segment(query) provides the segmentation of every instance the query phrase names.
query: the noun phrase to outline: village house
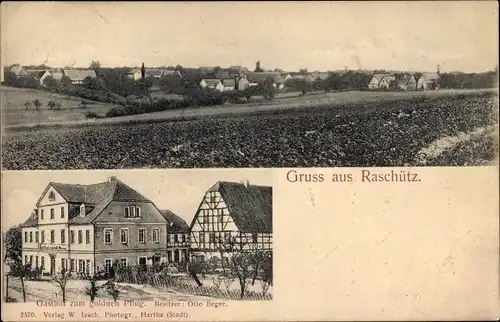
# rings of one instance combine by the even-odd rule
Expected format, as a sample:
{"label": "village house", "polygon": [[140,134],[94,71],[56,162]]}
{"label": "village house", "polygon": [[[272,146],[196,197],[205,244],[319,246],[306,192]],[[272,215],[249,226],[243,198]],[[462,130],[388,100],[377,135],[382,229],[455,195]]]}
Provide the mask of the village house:
{"label": "village house", "polygon": [[223,79],[222,84],[223,82],[224,90],[225,91],[231,91],[235,90],[236,86],[236,82],[235,79]]}
{"label": "village house", "polygon": [[[156,79],[168,76],[173,76],[182,78],[182,74],[178,71],[165,69],[166,68],[146,68],[145,71],[145,78],[156,78]],[[135,81],[141,79],[142,75],[141,68],[135,68],[127,73],[127,77]]]}
{"label": "village house", "polygon": [[211,257],[220,257],[225,253],[234,250],[242,251],[265,250],[272,250],[272,187],[251,185],[247,182],[241,183],[219,181],[206,191],[191,223],[190,228],[191,254],[196,257],[201,257],[207,259]]}
{"label": "village house", "polygon": [[249,86],[256,86],[256,85],[264,83],[267,79],[269,79],[275,88],[282,89],[284,86],[284,82],[282,78],[281,77],[280,73],[276,72],[249,72],[247,75],[247,79],[249,83]]}
{"label": "village house", "polygon": [[415,75],[412,75],[409,79],[407,83],[406,84],[406,90],[411,91],[413,91],[417,90],[417,81]]}
{"label": "village house", "polygon": [[189,236],[189,225],[181,218],[169,210],[161,210],[161,213],[168,222],[167,231],[167,262],[180,263],[188,261],[189,257],[189,249],[190,245]]}
{"label": "village house", "polygon": [[330,75],[330,73],[328,72],[313,72],[308,74],[309,75],[315,80],[313,81],[321,81],[327,79]]}
{"label": "village house", "polygon": [[424,73],[418,78],[417,83],[417,90],[428,90],[439,89],[439,74],[437,73]]}
{"label": "village house", "polygon": [[200,83],[198,84],[203,88],[208,88],[216,90],[222,92],[224,91],[224,86],[222,82],[218,79],[202,79]]}
{"label": "village house", "polygon": [[247,74],[249,72],[247,68],[246,68],[242,66],[239,65],[235,66],[230,66],[230,67],[226,69],[226,71],[228,74],[228,78],[231,77],[231,78],[236,77],[240,77]]}
{"label": "village house", "polygon": [[395,76],[392,74],[374,74],[371,78],[368,84],[368,88],[371,89],[388,89],[390,86],[391,82],[395,81]]}
{"label": "village house", "polygon": [[237,87],[239,91],[242,91],[250,87],[250,83],[246,75],[240,76],[242,77],[237,78]]}
{"label": "village house", "polygon": [[73,85],[76,85],[83,84],[84,79],[88,77],[92,78],[96,78],[97,76],[94,70],[84,69],[65,69],[61,72],[70,79]]}
{"label": "village house", "polygon": [[75,272],[92,274],[98,269],[107,269],[115,263],[122,265],[150,264],[167,261],[166,253],[168,221],[151,201],[124,183],[114,177],[110,177],[106,182],[88,185],[49,183],[41,195],[31,216],[22,226],[22,255],[24,264],[30,263],[32,267],[41,267],[44,273],[54,274],[65,268]]}

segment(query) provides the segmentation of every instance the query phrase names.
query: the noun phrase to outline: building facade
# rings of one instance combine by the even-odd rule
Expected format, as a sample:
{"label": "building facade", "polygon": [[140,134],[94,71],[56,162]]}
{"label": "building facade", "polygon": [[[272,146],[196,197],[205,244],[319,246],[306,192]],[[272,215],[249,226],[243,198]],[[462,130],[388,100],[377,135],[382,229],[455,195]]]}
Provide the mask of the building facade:
{"label": "building facade", "polygon": [[161,210],[162,214],[168,223],[167,230],[167,262],[180,263],[187,262],[189,259],[190,242],[189,229],[189,225],[181,218],[169,210]]}
{"label": "building facade", "polygon": [[190,226],[190,239],[192,256],[207,258],[224,256],[224,254],[234,250],[243,251],[266,250],[272,250],[272,188],[241,183],[227,182],[220,181],[210,188],[204,195]]}
{"label": "building facade", "polygon": [[54,183],[49,183],[39,199],[31,216],[22,226],[23,242],[23,263],[42,268],[43,273],[53,274],[65,269],[75,272],[92,274],[97,270],[105,270],[115,263],[133,265],[168,261],[166,250],[168,222],[152,202],[130,187],[114,177],[110,177],[106,182],[89,185],[81,185]]}

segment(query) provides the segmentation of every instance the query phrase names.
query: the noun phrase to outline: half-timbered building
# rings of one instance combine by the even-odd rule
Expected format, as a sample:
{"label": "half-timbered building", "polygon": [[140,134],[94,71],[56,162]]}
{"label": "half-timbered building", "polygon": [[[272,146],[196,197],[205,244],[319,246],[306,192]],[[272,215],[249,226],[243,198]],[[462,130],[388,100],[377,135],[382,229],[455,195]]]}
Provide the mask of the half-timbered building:
{"label": "half-timbered building", "polygon": [[169,210],[161,210],[162,214],[167,221],[167,256],[168,262],[172,262],[176,263],[187,262],[189,259],[189,249],[190,245],[189,240],[189,225],[181,218]]}
{"label": "half-timbered building", "polygon": [[219,181],[206,191],[191,223],[190,228],[191,254],[195,256],[201,256],[205,258],[224,256],[224,253],[236,250],[241,251],[272,250],[272,187],[252,185],[248,183],[240,183]]}

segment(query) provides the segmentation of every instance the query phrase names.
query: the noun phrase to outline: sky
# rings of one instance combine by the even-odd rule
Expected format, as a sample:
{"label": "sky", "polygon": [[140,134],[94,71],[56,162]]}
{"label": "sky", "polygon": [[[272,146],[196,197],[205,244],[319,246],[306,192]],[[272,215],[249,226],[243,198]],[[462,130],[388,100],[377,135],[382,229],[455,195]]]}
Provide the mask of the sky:
{"label": "sky", "polygon": [[206,191],[218,181],[226,181],[239,182],[248,180],[250,184],[273,186],[273,180],[272,171],[268,169],[223,169],[185,170],[181,169],[161,170],[133,170],[65,171],[2,171],[2,186],[10,189],[2,189],[2,232],[15,225],[23,223],[30,215],[43,191],[50,182],[77,184],[92,184],[106,181],[109,176],[114,176],[137,191],[150,200],[160,209],[169,209],[190,224],[193,217]]}
{"label": "sky", "polygon": [[4,66],[14,63],[39,65],[43,63],[56,67],[72,66],[87,67],[92,60],[99,60],[104,67],[139,66],[143,61],[147,67],[175,65],[179,64],[186,67],[243,65],[252,70],[258,59],[264,69],[280,68],[289,71],[305,68],[309,70],[372,69],[434,71],[439,63],[442,71],[480,72],[493,69],[498,63],[498,6],[496,1],[398,2],[200,2],[118,2],[2,2],[2,58]]}

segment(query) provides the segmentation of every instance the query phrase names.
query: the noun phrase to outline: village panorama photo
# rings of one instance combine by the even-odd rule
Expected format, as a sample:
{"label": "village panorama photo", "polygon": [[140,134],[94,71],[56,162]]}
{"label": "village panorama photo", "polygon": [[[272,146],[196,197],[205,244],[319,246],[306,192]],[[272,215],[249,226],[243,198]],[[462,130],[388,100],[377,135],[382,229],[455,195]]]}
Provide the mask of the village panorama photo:
{"label": "village panorama photo", "polygon": [[2,215],[4,264],[2,285],[6,286],[4,300],[8,302],[66,303],[70,301],[107,302],[120,301],[156,301],[155,306],[172,301],[239,300],[273,300],[273,191],[268,170],[249,173],[235,173],[213,172],[205,175],[198,172],[182,173],[151,173],[123,172],[115,175],[98,172],[52,173],[25,174],[14,172],[5,173],[3,184],[9,185],[9,192],[4,194]]}
{"label": "village panorama photo", "polygon": [[490,1],[428,2],[325,2],[205,3],[86,3],[10,2],[2,4],[2,81],[0,88],[2,115],[2,168],[12,170],[61,169],[181,168],[370,167],[395,166],[476,166],[498,164],[498,22],[495,3]]}

